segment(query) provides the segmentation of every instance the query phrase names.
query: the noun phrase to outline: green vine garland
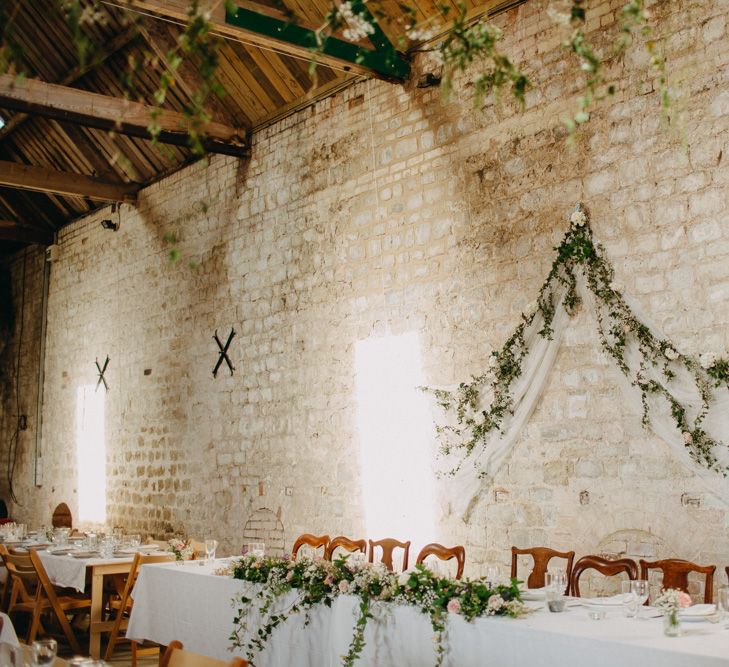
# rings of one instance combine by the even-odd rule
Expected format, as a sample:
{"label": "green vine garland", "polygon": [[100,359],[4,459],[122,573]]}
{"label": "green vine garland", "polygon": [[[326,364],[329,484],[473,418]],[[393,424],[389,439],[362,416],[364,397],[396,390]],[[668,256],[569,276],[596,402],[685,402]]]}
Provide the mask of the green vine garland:
{"label": "green vine garland", "polygon": [[[245,556],[233,564],[229,573],[234,578],[261,585],[254,599],[243,595],[235,598],[234,629],[230,637],[232,649],[245,649],[248,662],[253,666],[257,653],[263,650],[274,631],[293,615],[302,611],[306,612],[305,627],[309,622],[308,612],[316,605],[321,604],[331,607],[333,601],[341,594],[355,595],[358,599],[358,615],[347,653],[341,657],[343,667],[353,667],[364,651],[367,622],[374,617],[371,605],[392,603],[416,606],[430,618],[434,634],[435,666],[440,667],[446,654],[445,636],[449,614],[461,614],[468,622],[478,617],[495,615],[517,617],[526,613],[516,579],[511,579],[508,584],[495,585],[483,579],[457,580],[437,576],[422,565],[399,575],[389,572],[383,565],[349,563],[347,555],[332,562],[302,558],[295,561],[285,558]],[[260,601],[259,612],[265,622],[249,639],[248,614],[256,600]],[[296,591],[297,597],[287,610],[270,613],[276,600],[290,591]]]}
{"label": "green vine garland", "polygon": [[[642,407],[642,424],[647,427],[651,423],[649,397],[664,398],[690,457],[699,465],[726,476],[729,469],[720,463],[715,453],[717,447],[727,447],[706,433],[703,424],[714,396],[714,389],[723,385],[729,388],[729,360],[705,353],[698,358],[683,354],[667,339],[656,336],[633,312],[621,294],[622,288],[614,280],[614,272],[602,246],[594,242],[587,212],[579,203],[570,216],[570,229],[556,250],[557,255],[535,303],[526,309],[521,322],[500,350],[492,352],[489,370],[452,390],[430,389],[443,411],[454,416],[456,425],[435,425],[442,455],[458,454],[460,461],[449,473],[454,475],[471,455],[487,449],[491,435],[502,430],[505,419],[514,412],[513,383],[522,373],[522,365],[529,352],[525,334],[542,321],[537,335],[551,340],[553,332],[552,325],[556,309],[561,304],[572,315],[581,302],[577,291],[577,270],[581,271],[596,304],[598,333],[602,347],[640,392]],[[679,372],[686,372],[691,379],[702,403],[694,417],[689,417],[690,407],[677,399],[670,385]],[[635,343],[639,358],[636,369],[632,369],[625,357],[627,346]],[[492,394],[487,406],[482,407],[484,389]]]}

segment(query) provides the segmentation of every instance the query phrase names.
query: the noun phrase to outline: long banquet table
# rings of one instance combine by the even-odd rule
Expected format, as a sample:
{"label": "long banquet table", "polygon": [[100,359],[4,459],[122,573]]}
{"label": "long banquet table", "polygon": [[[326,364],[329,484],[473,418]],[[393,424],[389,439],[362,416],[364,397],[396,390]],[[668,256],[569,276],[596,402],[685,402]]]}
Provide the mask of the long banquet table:
{"label": "long banquet table", "polygon": [[[664,667],[729,667],[729,629],[708,622],[684,623],[684,636],[673,638],[663,636],[662,619],[626,619],[617,612],[600,621],[590,620],[584,607],[577,607],[561,614],[551,614],[541,609],[521,619],[482,618],[470,623],[455,615],[449,616],[446,665],[464,667],[488,665],[514,667],[530,664],[565,667],[588,664],[592,667],[645,667],[652,664]],[[234,611],[232,599],[243,594],[252,599],[260,588],[256,585],[213,574],[213,565],[183,564],[143,565],[133,593],[134,605],[126,637],[168,644],[174,639],[182,640],[186,649],[228,661]],[[342,594],[329,609],[321,605],[312,612],[309,627],[304,627],[304,615],[297,615],[275,630],[264,652],[255,659],[258,666],[333,667],[340,664],[351,640],[357,612],[357,598]],[[435,663],[431,620],[412,607],[381,604],[375,611],[376,619],[368,623],[365,649],[358,665],[422,667]],[[249,617],[249,634],[260,628],[260,617],[255,609]],[[287,608],[297,596],[293,591],[282,599],[277,609]]]}

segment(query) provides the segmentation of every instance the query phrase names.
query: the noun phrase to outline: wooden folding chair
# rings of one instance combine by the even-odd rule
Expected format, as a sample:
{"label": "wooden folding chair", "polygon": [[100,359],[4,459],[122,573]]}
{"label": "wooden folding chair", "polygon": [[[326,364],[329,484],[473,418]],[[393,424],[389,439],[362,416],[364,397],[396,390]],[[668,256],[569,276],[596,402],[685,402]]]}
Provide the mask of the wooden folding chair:
{"label": "wooden folding chair", "polygon": [[58,594],[50,581],[40,558],[35,549],[30,549],[28,553],[10,553],[2,547],[0,553],[13,580],[13,586],[10,598],[8,614],[27,613],[32,617],[26,640],[29,645],[35,640],[41,625],[42,614],[51,614],[58,622],[73,652],[81,654],[81,649],[65,613],[70,612],[75,615],[83,611],[90,611],[91,601],[89,597],[82,595]]}
{"label": "wooden folding chair", "polygon": [[183,646],[181,642],[174,640],[169,645],[167,649],[160,659],[159,667],[245,667],[249,664],[244,659],[237,657],[232,659],[228,662],[183,650]]}
{"label": "wooden folding chair", "polygon": [[[120,593],[118,599],[110,602],[111,611],[115,613],[114,624],[111,630],[104,658],[105,661],[109,661],[119,638],[120,631],[126,629],[133,604],[131,593],[136,582],[140,567],[145,564],[170,562],[170,555],[144,555],[138,552],[134,557]],[[138,653],[136,642],[132,641],[132,664],[136,666],[136,657]]]}

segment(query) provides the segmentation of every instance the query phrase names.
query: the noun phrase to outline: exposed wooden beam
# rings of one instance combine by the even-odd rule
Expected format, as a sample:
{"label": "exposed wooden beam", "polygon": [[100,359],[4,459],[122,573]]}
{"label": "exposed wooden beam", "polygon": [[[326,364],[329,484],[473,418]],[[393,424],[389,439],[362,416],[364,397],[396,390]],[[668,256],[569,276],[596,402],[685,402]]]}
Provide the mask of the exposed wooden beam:
{"label": "exposed wooden beam", "polygon": [[71,196],[76,196],[101,201],[134,201],[138,190],[140,186],[115,183],[78,174],[51,170],[46,168],[7,161],[0,161],[0,185],[8,187]]}
{"label": "exposed wooden beam", "polygon": [[[321,53],[313,53],[317,43],[316,31],[311,28],[292,23],[290,18],[282,18],[279,12],[269,10],[251,9],[252,3],[239,4],[234,11],[226,11],[225,3],[218,0],[201,0],[200,11],[209,11],[215,33],[223,37],[234,39],[265,49],[270,49],[306,60],[316,57],[318,62],[343,71],[366,75],[390,81],[402,81],[409,76],[410,66],[404,56],[392,49],[371,50],[350,42],[333,37],[327,39]],[[185,24],[188,20],[187,11],[190,0],[128,0],[130,6]]]}
{"label": "exposed wooden beam", "polygon": [[[111,39],[105,48],[95,53],[88,64],[82,68],[78,66],[74,68],[65,76],[61,80],[54,82],[63,85],[70,85],[76,82],[91,70],[102,64],[110,57],[114,55],[129,44],[138,34],[135,26],[131,26],[123,32]],[[16,113],[0,130],[0,142],[12,133],[26,121],[30,116],[24,113]]]}
{"label": "exposed wooden beam", "polygon": [[[113,130],[121,134],[150,139],[148,128],[154,113],[156,123],[162,128],[158,136],[159,142],[182,146],[187,146],[189,142],[184,114],[173,111],[156,109],[149,105],[31,79],[18,82],[10,75],[0,75],[0,107],[42,116],[104,130]],[[202,143],[209,152],[243,157],[248,155],[249,147],[245,133],[217,122],[210,122],[205,129],[207,139]]]}
{"label": "exposed wooden beam", "polygon": [[23,243],[35,243],[48,246],[53,243],[53,235],[50,231],[24,225],[18,223],[10,220],[0,220],[0,241],[11,241]]}

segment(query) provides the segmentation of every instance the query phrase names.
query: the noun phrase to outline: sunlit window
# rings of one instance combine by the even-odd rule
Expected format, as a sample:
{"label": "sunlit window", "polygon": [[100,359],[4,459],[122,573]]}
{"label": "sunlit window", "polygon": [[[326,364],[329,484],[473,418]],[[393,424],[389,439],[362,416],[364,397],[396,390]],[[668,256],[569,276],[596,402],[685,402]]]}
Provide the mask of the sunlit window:
{"label": "sunlit window", "polygon": [[418,388],[424,384],[419,337],[416,333],[366,339],[356,344],[356,382],[358,427],[360,440],[362,488],[367,534],[372,540],[389,537],[413,541],[413,548],[434,540],[435,506],[432,460],[433,433],[426,398]]}
{"label": "sunlit window", "polygon": [[104,390],[95,391],[95,385],[79,386],[77,393],[76,429],[78,484],[79,522],[106,523],[106,461],[104,419],[104,402],[105,394]]}

